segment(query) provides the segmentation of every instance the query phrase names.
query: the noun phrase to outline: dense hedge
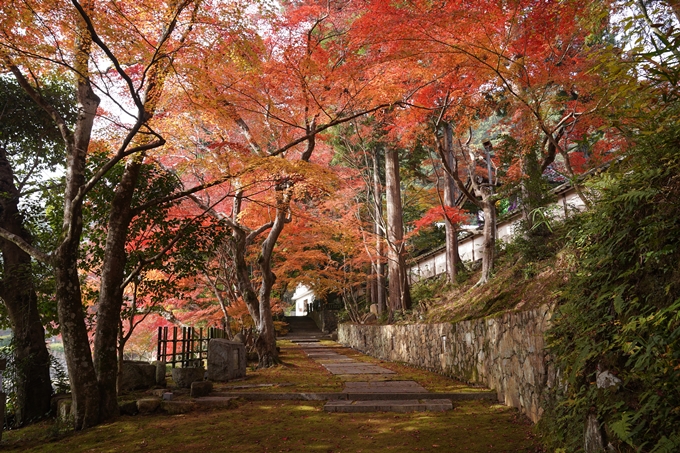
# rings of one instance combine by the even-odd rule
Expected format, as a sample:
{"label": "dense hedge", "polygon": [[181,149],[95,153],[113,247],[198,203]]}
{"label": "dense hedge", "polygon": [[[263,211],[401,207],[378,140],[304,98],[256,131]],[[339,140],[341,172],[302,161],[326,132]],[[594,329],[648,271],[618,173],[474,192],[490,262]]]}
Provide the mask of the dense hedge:
{"label": "dense hedge", "polygon": [[[595,414],[600,422],[606,445],[610,442],[616,451],[680,452],[680,125],[670,124],[640,138],[627,159],[599,179],[594,188],[600,199],[594,208],[580,217],[568,235],[573,255],[573,272],[563,294],[563,300],[554,317],[554,325],[548,335],[551,352],[558,368],[562,370],[562,385],[554,389],[541,425],[552,450],[576,451],[582,448],[585,421],[589,414]],[[619,386],[600,388],[595,384],[598,372],[608,371],[622,380]]]}

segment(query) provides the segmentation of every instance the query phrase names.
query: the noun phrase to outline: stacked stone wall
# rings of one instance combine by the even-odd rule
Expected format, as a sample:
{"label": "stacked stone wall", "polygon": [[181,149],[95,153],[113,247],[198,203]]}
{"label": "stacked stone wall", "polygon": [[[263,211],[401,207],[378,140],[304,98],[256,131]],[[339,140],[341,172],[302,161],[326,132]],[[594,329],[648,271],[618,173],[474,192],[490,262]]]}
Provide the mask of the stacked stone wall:
{"label": "stacked stone wall", "polygon": [[454,323],[391,325],[386,326],[343,324],[338,326],[338,342],[381,359],[406,363],[450,376],[472,384],[489,387],[496,390],[499,401],[517,408],[535,422],[539,420],[542,414],[541,404],[544,390],[553,385],[556,373],[550,364],[544,341],[544,334],[549,326],[551,311],[547,305],[534,310],[508,313],[496,318],[483,319]]}
{"label": "stacked stone wall", "polygon": [[337,310],[328,310],[324,309],[322,310],[315,310],[310,312],[309,315],[314,321],[319,329],[324,333],[330,333],[337,329],[338,325],[338,314]]}

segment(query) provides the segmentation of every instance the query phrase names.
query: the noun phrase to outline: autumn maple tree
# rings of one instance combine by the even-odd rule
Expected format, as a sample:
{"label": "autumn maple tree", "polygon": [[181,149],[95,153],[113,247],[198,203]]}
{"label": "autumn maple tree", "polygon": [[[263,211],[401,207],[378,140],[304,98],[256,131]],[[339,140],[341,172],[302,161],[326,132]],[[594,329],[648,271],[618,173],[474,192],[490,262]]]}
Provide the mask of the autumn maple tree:
{"label": "autumn maple tree", "polygon": [[[196,4],[192,2],[172,2],[164,6],[164,19],[151,21],[145,20],[158,9],[158,5],[126,4],[108,5],[99,10],[93,2],[74,2],[70,5],[55,5],[51,3],[25,3],[20,7],[2,9],[6,19],[0,47],[3,68],[11,73],[32,100],[49,114],[60,131],[66,150],[66,178],[62,226],[59,245],[51,251],[40,250],[8,231],[0,230],[2,237],[16,244],[36,259],[50,264],[55,271],[60,333],[63,339],[73,398],[74,421],[77,429],[90,426],[117,414],[115,379],[117,327],[120,309],[122,276],[119,264],[125,244],[126,227],[131,215],[129,203],[145,152],[163,145],[164,141],[149,125],[175,50],[188,34]],[[129,158],[126,169],[115,192],[111,210],[121,215],[112,217],[108,227],[109,235],[97,314],[98,318],[94,356],[90,348],[83,310],[78,264],[83,226],[83,206],[87,195],[114,166]],[[110,154],[90,176],[86,177],[90,144],[96,123],[102,111],[98,110],[102,96],[107,96],[125,118],[115,136],[118,142]],[[71,125],[44,94],[41,83],[35,76],[47,75],[51,71],[61,72],[72,84],[79,112]],[[21,30],[32,29],[30,40]],[[139,21],[145,25],[131,26],[131,22]]]}
{"label": "autumn maple tree", "polygon": [[[454,1],[436,5],[429,2],[409,1],[400,3],[370,2],[354,27],[368,53],[385,67],[386,85],[401,91],[405,108],[396,110],[391,132],[404,144],[429,135],[432,146],[438,150],[443,167],[469,201],[479,206],[485,215],[484,263],[480,283],[485,282],[493,269],[495,204],[499,197],[493,187],[499,161],[484,165],[485,156],[494,146],[493,140],[502,133],[513,134],[525,146],[512,149],[513,155],[504,157],[519,169],[515,173],[520,180],[529,176],[527,153],[539,153],[539,167],[532,177],[536,177],[559,157],[562,170],[573,183],[586,204],[588,200],[578,185],[577,174],[610,158],[614,143],[591,146],[588,165],[583,165],[581,144],[598,142],[602,123],[600,119],[608,104],[603,96],[594,95],[599,76],[593,72],[592,46],[587,43],[601,28],[601,24],[590,23],[582,17],[583,2],[548,2],[522,1],[507,3]],[[399,73],[395,67],[409,65],[408,74]]]}
{"label": "autumn maple tree", "polygon": [[[35,259],[54,269],[60,333],[63,338],[73,397],[75,428],[89,427],[118,414],[116,384],[122,348],[133,330],[140,305],[150,306],[172,289],[155,284],[149,273],[173,274],[180,262],[201,271],[204,287],[191,294],[213,294],[220,306],[207,317],[222,316],[228,325],[230,307],[246,307],[257,331],[256,348],[262,368],[278,363],[271,306],[286,286],[305,281],[321,293],[336,292],[351,298],[371,267],[371,300],[391,313],[410,309],[401,185],[404,157],[426,146],[436,158],[439,204],[421,222],[440,216],[445,222],[451,282],[458,267],[457,236],[461,200],[465,199],[484,212],[484,251],[480,284],[488,281],[494,266],[496,202],[514,193],[498,191],[499,182],[515,189],[529,210],[538,204],[533,185],[549,167],[566,175],[587,205],[590,200],[579,184],[579,174],[613,157],[618,148],[603,117],[615,99],[590,57],[603,25],[580,11],[598,7],[598,2],[518,0],[511,2],[473,1],[334,2],[306,1],[281,4],[189,0],[41,2],[29,0],[1,6],[0,69],[51,122],[50,140],[61,139],[64,181],[56,245],[35,244],[21,225],[12,159],[0,157],[4,217],[0,218],[5,284],[17,264],[26,267]],[[93,350],[84,317],[81,276],[96,272]],[[27,283],[25,295],[0,288],[13,314],[33,305],[33,289]],[[57,80],[74,100],[76,113],[50,94],[50,80]],[[355,160],[352,170],[336,165],[332,141]],[[389,300],[384,296],[384,262],[389,266]],[[38,344],[37,310],[29,313]]]}
{"label": "autumn maple tree", "polygon": [[[323,160],[317,161],[319,135],[330,128],[384,107],[380,99],[374,99],[363,91],[369,82],[361,79],[361,66],[346,55],[343,34],[347,11],[322,5],[290,6],[282,14],[269,18],[270,33],[260,35],[251,29],[239,31],[234,37],[239,43],[238,52],[234,53],[231,40],[218,39],[209,43],[210,49],[199,50],[193,66],[187,66],[187,80],[197,88],[191,103],[200,106],[203,117],[200,134],[212,150],[212,165],[205,169],[216,174],[230,174],[230,185],[194,196],[197,205],[211,213],[229,229],[231,236],[225,243],[233,264],[237,296],[245,302],[258,330],[256,346],[260,366],[266,367],[278,362],[271,308],[271,292],[276,279],[272,259],[277,241],[293,215],[292,203],[323,189],[326,173]],[[258,249],[252,274],[248,253],[254,246]]]}

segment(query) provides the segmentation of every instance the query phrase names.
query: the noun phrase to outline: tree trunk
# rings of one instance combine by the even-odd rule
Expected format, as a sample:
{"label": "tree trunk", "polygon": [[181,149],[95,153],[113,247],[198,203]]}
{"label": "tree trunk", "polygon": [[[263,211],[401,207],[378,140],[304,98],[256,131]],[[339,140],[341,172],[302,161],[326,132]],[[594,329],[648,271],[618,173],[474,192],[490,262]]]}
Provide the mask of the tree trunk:
{"label": "tree trunk", "polygon": [[87,330],[85,324],[77,264],[78,260],[78,241],[74,244],[69,241],[58,248],[55,261],[56,273],[56,296],[58,303],[58,315],[70,383],[73,402],[72,412],[74,417],[74,429],[82,429],[96,425],[99,421],[99,390],[95,371],[93,365]]}
{"label": "tree trunk", "polygon": [[[256,350],[258,354],[258,368],[267,368],[279,363],[278,352],[276,348],[276,338],[271,307],[271,290],[276,279],[274,274],[271,269],[271,252],[266,257],[264,253],[265,246],[263,245],[263,253],[258,261],[259,266],[262,272],[262,280],[259,293],[259,334],[255,344]],[[270,234],[265,242],[266,243],[272,236],[270,230]]]}
{"label": "tree trunk", "polygon": [[407,281],[408,277],[405,264],[405,254],[403,238],[403,212],[401,200],[398,151],[390,148],[386,153],[386,188],[387,210],[387,226],[389,281],[389,304],[391,312],[410,309],[411,305],[410,292]]}
{"label": "tree trunk", "polygon": [[258,296],[254,290],[248,265],[246,260],[247,246],[247,236],[245,232],[236,228],[232,228],[232,236],[229,242],[229,247],[235,267],[235,273],[238,290],[254,322],[256,329],[260,330],[260,312]]}
{"label": "tree trunk", "polygon": [[489,279],[494,267],[496,235],[496,213],[495,204],[491,193],[485,194],[482,197],[482,205],[485,219],[483,231],[484,235],[484,241],[482,255],[482,267],[480,279],[476,285],[485,284]]}
{"label": "tree trunk", "polygon": [[[12,326],[14,346],[14,363],[17,371],[16,390],[15,423],[20,426],[44,417],[49,412],[52,389],[50,378],[50,359],[45,340],[44,329],[39,315],[31,265],[31,257],[12,242],[0,238],[0,249],[2,253],[3,279],[0,283],[0,297],[6,305]],[[23,238],[26,242],[31,243],[30,235],[23,225],[23,219],[18,209],[19,193],[14,184],[12,169],[6,157],[5,149],[0,146],[0,227]]]}
{"label": "tree trunk", "polygon": [[[455,223],[454,225],[446,215],[445,217],[446,249],[446,262],[448,279],[450,283],[455,284],[458,270],[462,263],[459,253],[458,244],[458,233]],[[449,174],[445,172],[444,201],[445,207],[456,207],[455,192],[455,182]],[[454,157],[452,152],[448,150],[449,165],[453,166],[452,161]]]}
{"label": "tree trunk", "polygon": [[[437,150],[447,173],[455,182],[458,188],[466,198],[484,211],[485,216],[482,272],[477,285],[485,284],[489,279],[494,265],[496,227],[496,219],[495,200],[491,184],[483,184],[477,181],[476,168],[476,163],[472,155],[467,161],[467,180],[473,189],[470,191],[459,175],[457,157],[453,153],[452,129],[450,124],[442,123],[444,142],[440,141],[436,133]],[[465,159],[464,154],[460,158]],[[489,181],[492,175],[489,174]]]}
{"label": "tree trunk", "polygon": [[386,310],[385,277],[384,264],[383,260],[384,254],[384,234],[382,224],[383,215],[382,202],[382,193],[379,169],[379,159],[378,150],[376,149],[373,159],[373,185],[374,207],[375,232],[376,244],[375,277],[375,301],[377,305],[379,316]]}
{"label": "tree trunk", "polygon": [[[233,220],[226,219],[232,228],[232,235],[229,245],[230,254],[234,263],[237,284],[240,294],[244,301],[254,322],[259,335],[256,341],[255,346],[259,359],[259,367],[269,367],[275,364],[280,363],[276,346],[276,339],[271,308],[271,291],[276,278],[271,268],[271,259],[276,241],[280,235],[287,220],[290,201],[290,189],[285,182],[277,185],[276,192],[277,202],[275,219],[272,223],[264,225],[257,230],[248,233],[237,223],[238,215],[240,211],[240,198],[236,195],[232,215]],[[259,292],[255,293],[250,273],[246,259],[247,249],[257,235],[267,230],[270,229],[267,238],[263,241],[257,264],[260,269],[262,276]]]}
{"label": "tree trunk", "polygon": [[[56,281],[56,296],[59,320],[73,401],[74,429],[82,429],[96,425],[99,421],[99,391],[90,348],[88,334],[84,319],[84,314],[78,270],[79,249],[83,226],[82,209],[82,199],[78,198],[81,189],[85,183],[85,174],[86,158],[95,116],[100,100],[93,91],[88,81],[81,78],[78,82],[76,95],[79,111],[72,142],[67,142],[67,170],[64,206],[64,221],[62,229],[62,241],[56,251],[54,261]],[[81,39],[77,44],[83,55],[89,56],[89,47],[91,42],[87,30],[81,30]],[[78,64],[87,65],[87,59]],[[87,70],[81,68],[84,75]]]}
{"label": "tree trunk", "polygon": [[259,293],[260,315],[260,331],[256,346],[259,358],[259,367],[264,368],[280,363],[276,346],[276,339],[270,301],[271,291],[276,279],[271,267],[271,260],[274,247],[287,221],[291,196],[292,184],[285,180],[276,185],[276,196],[277,202],[275,219],[267,237],[262,244],[260,256],[258,262],[262,276],[262,281]]}
{"label": "tree trunk", "polygon": [[[117,399],[117,371],[119,367],[117,351],[120,347],[122,356],[125,343],[117,344],[121,310],[123,303],[125,268],[127,260],[126,246],[128,229],[133,218],[132,203],[146,153],[142,152],[128,159],[120,181],[115,188],[109,218],[105,252],[101,276],[94,347],[94,363],[101,394],[101,421],[109,420],[119,415]],[[138,125],[143,121],[148,122],[155,112],[156,103],[163,91],[164,82],[170,66],[169,60],[164,59],[158,63],[151,65],[143,98],[143,107],[138,110]],[[135,139],[136,132],[134,128],[128,135],[131,139]],[[164,31],[168,33],[172,30],[168,28]]]}
{"label": "tree trunk", "polygon": [[94,365],[97,375],[101,398],[101,421],[106,421],[119,415],[117,396],[117,374],[118,366],[117,347],[120,318],[124,290],[122,286],[125,277],[127,233],[132,219],[131,205],[141,167],[143,155],[136,157],[128,162],[120,181],[114,192],[108,223],[107,239],[100,280],[99,297],[97,308],[96,327],[94,342]]}
{"label": "tree trunk", "polygon": [[118,395],[122,391],[123,373],[124,352],[124,348],[127,341],[123,332],[122,322],[118,327],[118,338],[117,359],[116,380],[116,391]]}

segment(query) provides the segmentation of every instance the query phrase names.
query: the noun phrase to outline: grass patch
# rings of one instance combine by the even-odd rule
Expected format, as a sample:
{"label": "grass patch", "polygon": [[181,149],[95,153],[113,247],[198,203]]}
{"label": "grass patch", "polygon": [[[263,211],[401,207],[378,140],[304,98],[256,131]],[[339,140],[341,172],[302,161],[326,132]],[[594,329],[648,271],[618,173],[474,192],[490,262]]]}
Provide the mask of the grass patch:
{"label": "grass patch", "polygon": [[217,410],[173,416],[152,416],[122,417],[116,422],[103,425],[81,432],[64,435],[57,440],[46,434],[52,429],[49,422],[15,431],[5,432],[1,445],[6,452],[32,452],[69,453],[92,452],[102,453],[115,452],[234,451],[243,452],[366,452],[379,451],[402,452],[425,451],[490,452],[535,452],[538,448],[530,424],[513,409],[483,401],[467,401],[458,403],[453,411],[438,413],[423,412],[406,414],[387,413],[347,414],[322,412],[323,402],[246,402],[236,409],[227,411]]}

